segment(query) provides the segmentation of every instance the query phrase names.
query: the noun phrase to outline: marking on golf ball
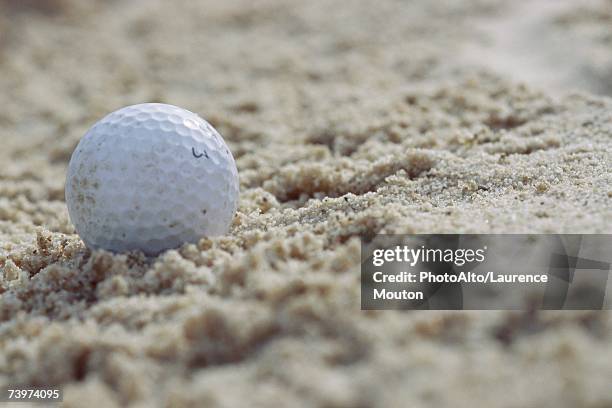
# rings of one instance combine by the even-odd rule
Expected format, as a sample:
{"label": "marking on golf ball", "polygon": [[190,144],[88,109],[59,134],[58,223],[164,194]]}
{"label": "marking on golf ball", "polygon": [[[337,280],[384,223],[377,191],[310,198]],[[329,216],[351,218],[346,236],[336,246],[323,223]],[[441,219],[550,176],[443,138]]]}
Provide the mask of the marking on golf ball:
{"label": "marking on golf ball", "polygon": [[196,150],[194,146],[192,149],[192,153],[195,158],[200,158],[204,156],[208,159],[209,159],[209,157],[205,149],[203,152],[204,153],[198,154],[197,155]]}
{"label": "marking on golf ball", "polygon": [[[178,247],[185,243],[195,243],[202,237],[220,235],[227,233],[236,210],[239,197],[238,175],[234,159],[223,139],[211,125],[194,113],[172,105],[153,103],[148,103],[125,107],[109,114],[89,129],[75,150],[70,161],[66,183],[66,201],[71,220],[77,232],[88,247],[116,252],[139,250],[149,255],[155,255],[165,250]],[[191,161],[180,161],[189,152],[197,159],[205,158],[210,160],[208,166],[198,166]]]}

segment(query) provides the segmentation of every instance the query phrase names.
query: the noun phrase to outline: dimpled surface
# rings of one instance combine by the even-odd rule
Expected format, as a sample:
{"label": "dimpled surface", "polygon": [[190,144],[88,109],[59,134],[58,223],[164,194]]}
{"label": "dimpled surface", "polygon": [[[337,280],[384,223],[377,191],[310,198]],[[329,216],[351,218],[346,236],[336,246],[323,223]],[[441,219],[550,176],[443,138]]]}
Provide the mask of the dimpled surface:
{"label": "dimpled surface", "polygon": [[227,232],[236,209],[239,193],[237,169],[233,158],[223,139],[211,125],[194,113],[172,105],[153,103],[147,103],[122,108],[108,115],[93,126],[81,140],[71,158],[66,181],[66,200],[71,220],[86,245],[93,249],[104,249],[115,252],[138,250],[150,255],[191,242],[196,242],[204,236],[222,235]]}

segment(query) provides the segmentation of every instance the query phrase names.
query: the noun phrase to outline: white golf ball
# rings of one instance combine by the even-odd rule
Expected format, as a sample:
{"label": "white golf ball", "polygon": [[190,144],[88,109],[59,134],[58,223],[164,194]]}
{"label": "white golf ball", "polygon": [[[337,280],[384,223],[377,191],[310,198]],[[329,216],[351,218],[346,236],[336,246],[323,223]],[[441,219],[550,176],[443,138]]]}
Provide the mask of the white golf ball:
{"label": "white golf ball", "polygon": [[194,243],[204,236],[222,235],[227,232],[236,210],[239,194],[238,175],[234,159],[223,139],[211,125],[194,113],[172,105],[153,103],[146,103],[122,108],[108,115],[94,125],[84,136],[73,153],[68,169],[65,194],[70,218],[77,232],[88,247],[116,252],[140,250],[149,255],[155,255],[167,249],[176,248],[185,243]]}

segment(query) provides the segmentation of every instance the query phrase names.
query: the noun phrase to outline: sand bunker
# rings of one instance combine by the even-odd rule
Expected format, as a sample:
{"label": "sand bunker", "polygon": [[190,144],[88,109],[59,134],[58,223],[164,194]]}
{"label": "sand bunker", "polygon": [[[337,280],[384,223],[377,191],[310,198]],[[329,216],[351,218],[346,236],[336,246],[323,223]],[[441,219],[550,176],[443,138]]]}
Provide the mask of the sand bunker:
{"label": "sand bunker", "polygon": [[[611,315],[605,312],[555,313],[360,311],[359,238],[385,232],[536,232],[611,233],[612,100],[598,95],[611,94],[612,6],[609,1],[544,11],[527,21],[533,33],[545,33],[532,42],[528,66],[515,65],[516,77],[499,67],[517,51],[482,25],[504,21],[530,6],[498,1],[331,2],[241,1],[23,2],[0,0],[0,141],[0,385],[63,387],[66,406],[307,406],[337,407],[404,406],[612,406]],[[224,136],[236,158],[241,182],[241,202],[230,233],[151,258],[135,253],[118,255],[87,250],[71,226],[64,201],[64,177],[70,155],[85,130],[101,116],[119,107],[148,100],[180,105],[207,118]],[[559,65],[564,53],[547,48],[547,37],[557,42],[565,36],[574,38],[582,58],[566,69]],[[536,69],[555,78],[543,87],[527,73]]]}

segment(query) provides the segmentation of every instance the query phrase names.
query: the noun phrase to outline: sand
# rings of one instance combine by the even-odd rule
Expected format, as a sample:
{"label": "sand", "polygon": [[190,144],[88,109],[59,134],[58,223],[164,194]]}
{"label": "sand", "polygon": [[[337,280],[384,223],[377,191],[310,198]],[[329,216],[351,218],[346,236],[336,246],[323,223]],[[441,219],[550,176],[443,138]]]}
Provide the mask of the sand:
{"label": "sand", "polygon": [[[359,238],[381,233],[486,232],[505,233],[612,233],[612,98],[612,2],[505,2],[498,0],[435,1],[242,1],[2,1],[0,8],[0,385],[62,387],[65,406],[213,406],[428,407],[499,406],[612,407],[612,315],[607,312],[366,312],[360,310]],[[148,258],[136,253],[115,255],[86,249],[69,222],[63,191],[68,159],[81,136],[94,121],[121,106],[149,101],[172,103],[202,114],[222,133],[236,158],[241,184],[241,203],[229,234]]]}

